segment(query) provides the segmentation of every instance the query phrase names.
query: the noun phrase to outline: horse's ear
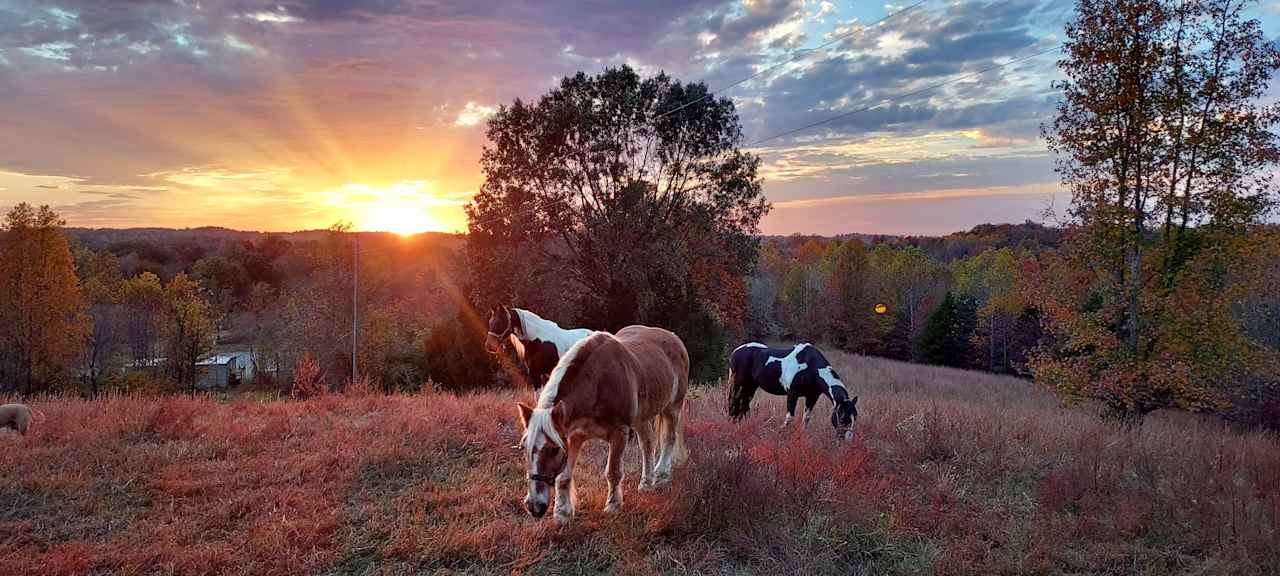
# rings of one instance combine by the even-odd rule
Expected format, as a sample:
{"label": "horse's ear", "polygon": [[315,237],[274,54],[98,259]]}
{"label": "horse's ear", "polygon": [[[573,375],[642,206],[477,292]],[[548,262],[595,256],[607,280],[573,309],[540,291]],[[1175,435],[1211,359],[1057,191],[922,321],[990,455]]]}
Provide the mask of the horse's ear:
{"label": "horse's ear", "polygon": [[530,419],[533,409],[521,402],[517,403],[522,428],[527,428],[529,419]]}
{"label": "horse's ear", "polygon": [[856,406],[858,399],[859,398],[855,395],[851,400],[852,404]]}

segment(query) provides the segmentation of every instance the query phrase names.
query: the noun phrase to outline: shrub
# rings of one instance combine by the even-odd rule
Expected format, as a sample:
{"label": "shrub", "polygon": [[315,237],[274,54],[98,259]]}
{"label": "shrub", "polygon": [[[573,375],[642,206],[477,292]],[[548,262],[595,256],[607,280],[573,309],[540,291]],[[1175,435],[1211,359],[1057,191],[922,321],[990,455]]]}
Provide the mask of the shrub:
{"label": "shrub", "polygon": [[293,372],[293,385],[290,394],[297,399],[303,399],[323,395],[328,392],[324,374],[319,365],[309,353],[304,353],[295,364]]}

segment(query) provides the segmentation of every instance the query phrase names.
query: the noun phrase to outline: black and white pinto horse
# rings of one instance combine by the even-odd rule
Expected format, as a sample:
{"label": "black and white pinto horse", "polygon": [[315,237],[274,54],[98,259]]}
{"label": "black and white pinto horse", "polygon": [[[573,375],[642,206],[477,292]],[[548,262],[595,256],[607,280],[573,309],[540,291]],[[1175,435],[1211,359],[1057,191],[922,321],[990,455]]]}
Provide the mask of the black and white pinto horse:
{"label": "black and white pinto horse", "polygon": [[849,440],[853,439],[857,413],[857,396],[850,397],[847,388],[825,357],[817,348],[807,343],[799,344],[790,349],[768,347],[755,341],[735,348],[730,357],[730,371],[729,414],[736,421],[748,414],[753,396],[758,388],[774,395],[787,396],[787,415],[783,426],[789,425],[793,419],[798,398],[806,398],[803,426],[807,427],[818,399],[824,395],[832,401],[832,424],[838,434]]}
{"label": "black and white pinto horse", "polygon": [[488,324],[485,347],[492,354],[500,354],[504,343],[509,343],[525,367],[536,396],[559,361],[576,342],[594,333],[587,329],[564,329],[554,322],[542,318],[530,311],[517,308],[509,308],[505,305],[492,307]]}

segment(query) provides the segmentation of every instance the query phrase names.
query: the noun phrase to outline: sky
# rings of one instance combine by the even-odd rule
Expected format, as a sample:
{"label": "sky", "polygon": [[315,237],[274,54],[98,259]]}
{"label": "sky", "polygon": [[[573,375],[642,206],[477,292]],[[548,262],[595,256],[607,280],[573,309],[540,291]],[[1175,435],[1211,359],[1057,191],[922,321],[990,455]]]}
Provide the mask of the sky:
{"label": "sky", "polygon": [[[1038,129],[1053,114],[1056,51],[974,76],[974,72],[1050,49],[1063,40],[1062,27],[1072,4],[1063,0],[872,2],[714,0],[477,2],[449,0],[52,0],[0,0],[0,208],[23,202],[52,205],[73,227],[209,226],[276,231],[322,228],[343,220],[362,230],[451,231],[466,229],[463,207],[479,185],[485,121],[501,105],[542,96],[567,75],[627,64],[647,75],[664,71],[684,81],[700,81],[736,103],[748,147],[763,159],[764,189],[774,208],[761,224],[767,234],[814,233],[946,234],[984,223],[1043,221],[1069,204]],[[1270,37],[1280,30],[1280,3],[1267,1],[1255,10]],[[784,137],[771,137],[842,113],[844,118]]]}

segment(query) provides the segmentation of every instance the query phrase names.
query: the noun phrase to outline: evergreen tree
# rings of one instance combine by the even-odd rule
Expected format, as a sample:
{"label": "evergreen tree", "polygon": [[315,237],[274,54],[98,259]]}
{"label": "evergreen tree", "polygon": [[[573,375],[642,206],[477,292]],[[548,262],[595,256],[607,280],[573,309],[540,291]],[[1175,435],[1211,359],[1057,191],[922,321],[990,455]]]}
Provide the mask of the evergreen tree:
{"label": "evergreen tree", "polygon": [[972,365],[973,353],[972,339],[976,328],[976,315],[974,307],[969,300],[957,297],[949,290],[942,301],[925,321],[917,347],[917,358],[924,363],[958,367],[968,367]]}

